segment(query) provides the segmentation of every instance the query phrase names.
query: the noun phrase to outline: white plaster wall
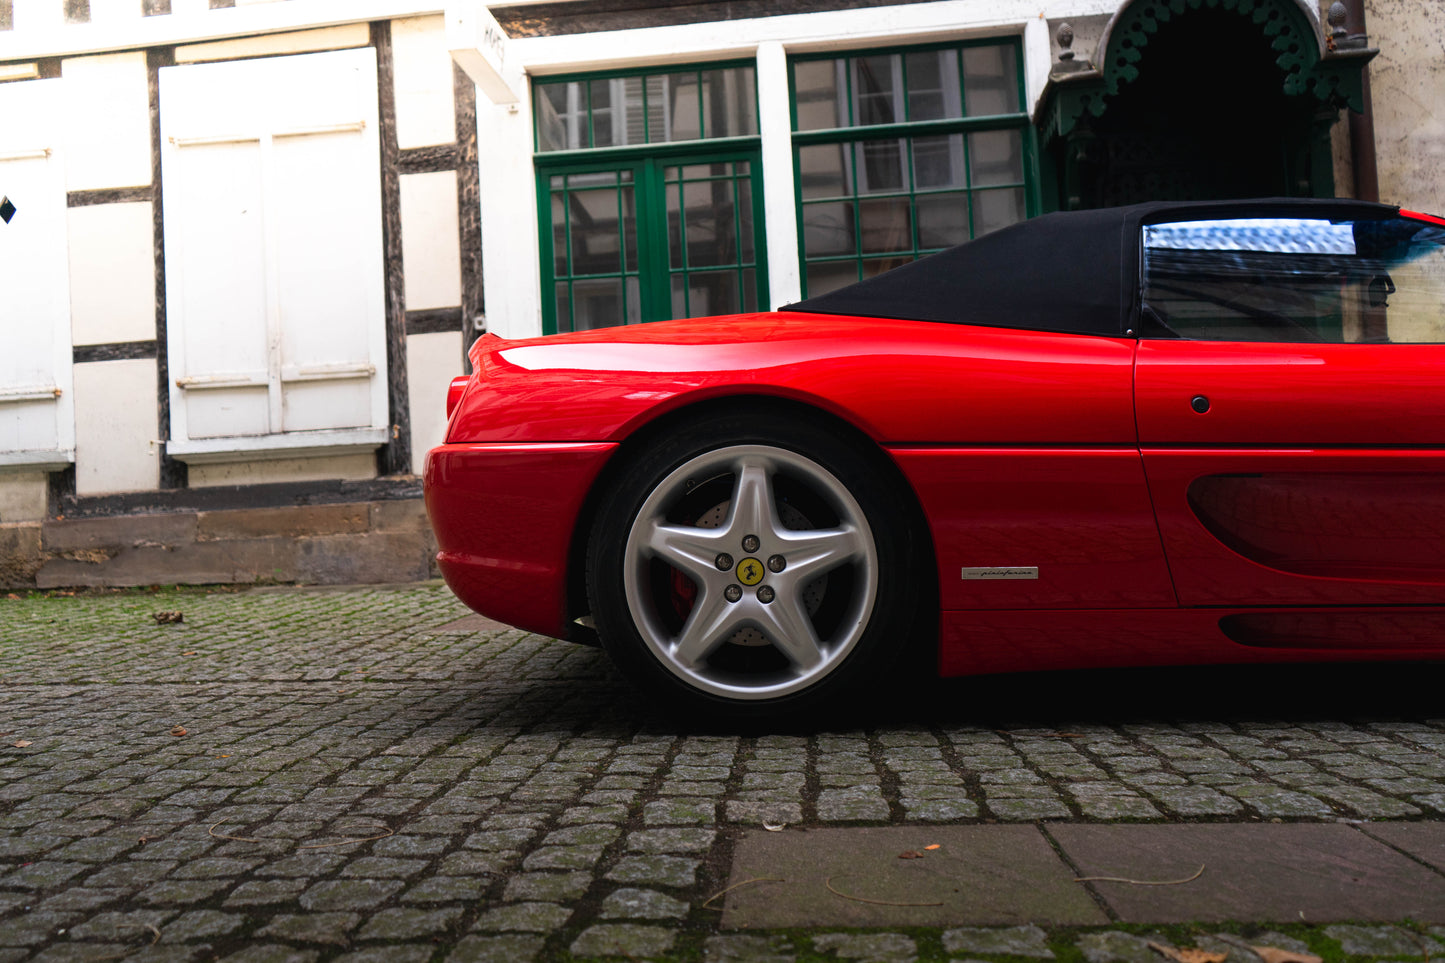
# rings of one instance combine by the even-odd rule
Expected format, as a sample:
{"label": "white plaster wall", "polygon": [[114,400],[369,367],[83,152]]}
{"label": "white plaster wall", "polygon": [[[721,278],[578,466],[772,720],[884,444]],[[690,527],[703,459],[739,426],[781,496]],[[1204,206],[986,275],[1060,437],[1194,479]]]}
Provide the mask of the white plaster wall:
{"label": "white plaster wall", "polygon": [[15,32],[28,31],[59,27],[64,24],[64,7],[63,0],[13,0],[12,15],[12,25]]}
{"label": "white plaster wall", "polygon": [[280,55],[366,46],[371,41],[368,24],[359,23],[312,30],[248,37],[177,47],[175,57],[177,64],[217,60]]}
{"label": "white plaster wall", "polygon": [[151,183],[150,121],[145,52],[134,52],[68,59],[61,62],[66,107],[64,123],[68,190],[116,188],[145,185]]}
{"label": "white plaster wall", "polygon": [[396,19],[392,24],[397,140],[401,149],[451,143],[455,142],[455,110],[452,60],[446,46],[443,15]]}
{"label": "white plaster wall", "polygon": [[158,485],[159,453],[157,415],[157,368],[154,360],[142,359],[87,363],[74,366],[74,389],[76,400],[76,491],[80,496],[153,489]]}
{"label": "white plaster wall", "polygon": [[48,475],[43,472],[30,472],[0,471],[0,524],[27,522],[43,520],[46,515],[48,491]]}
{"label": "white plaster wall", "polygon": [[73,344],[80,345],[155,339],[154,251],[152,203],[144,202],[73,207],[68,209],[71,324]]}
{"label": "white plaster wall", "polygon": [[400,176],[400,209],[406,310],[458,306],[461,302],[457,184],[455,171]]}
{"label": "white plaster wall", "polygon": [[377,477],[375,453],[363,452],[332,456],[285,458],[210,464],[191,464],[188,468],[188,484],[193,487],[329,480],[363,480]]}
{"label": "white plaster wall", "polygon": [[1371,42],[1381,53],[1369,64],[1374,120],[1380,200],[1436,214],[1445,208],[1445,4],[1435,0],[1368,0],[1366,7],[1367,27]]}
{"label": "white plaster wall", "polygon": [[96,24],[113,24],[138,19],[143,16],[143,6],[141,0],[90,0],[90,22]]}
{"label": "white plaster wall", "polygon": [[450,380],[462,374],[462,338],[460,332],[410,335],[407,340],[408,387],[412,433],[412,472],[422,474],[427,450],[444,442],[446,423],[446,397]]}

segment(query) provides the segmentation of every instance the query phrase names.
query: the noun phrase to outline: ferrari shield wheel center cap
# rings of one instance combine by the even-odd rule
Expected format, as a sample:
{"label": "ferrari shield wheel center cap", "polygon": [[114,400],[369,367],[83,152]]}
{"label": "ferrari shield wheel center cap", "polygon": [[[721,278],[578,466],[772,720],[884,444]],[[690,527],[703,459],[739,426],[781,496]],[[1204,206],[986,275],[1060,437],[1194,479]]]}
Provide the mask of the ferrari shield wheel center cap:
{"label": "ferrari shield wheel center cap", "polygon": [[762,562],[756,558],[746,557],[737,565],[736,574],[738,581],[747,586],[757,585],[764,578],[765,570]]}

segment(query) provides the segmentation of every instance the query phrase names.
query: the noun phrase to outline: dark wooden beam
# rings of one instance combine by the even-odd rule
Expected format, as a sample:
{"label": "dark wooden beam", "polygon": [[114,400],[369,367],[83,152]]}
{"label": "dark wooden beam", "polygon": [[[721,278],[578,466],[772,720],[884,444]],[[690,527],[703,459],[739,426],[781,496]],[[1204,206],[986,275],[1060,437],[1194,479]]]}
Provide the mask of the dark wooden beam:
{"label": "dark wooden beam", "polygon": [[456,168],[459,236],[463,370],[471,373],[468,351],[478,335],[474,322],[483,315],[482,240],[480,222],[480,174],[478,164],[477,103],[475,83],[460,67],[454,64],[454,95],[456,115]]}
{"label": "dark wooden beam", "polygon": [[376,49],[378,72],[380,163],[383,240],[384,308],[386,331],[390,441],[378,451],[378,469],[384,476],[411,473],[411,450],[404,299],[404,280],[401,236],[400,197],[394,85],[394,62],[390,21],[373,21],[370,26],[371,45]]}
{"label": "dark wooden beam", "polygon": [[153,200],[154,192],[153,185],[112,189],[99,189],[71,191],[67,193],[67,207],[78,207],[117,203],[149,202]]}
{"label": "dark wooden beam", "polygon": [[157,358],[157,342],[153,340],[143,341],[123,342],[74,346],[72,350],[72,363],[78,364],[118,360],[132,360],[153,359]]}
{"label": "dark wooden beam", "polygon": [[[153,228],[154,273],[157,385],[157,412],[158,436],[164,444],[170,440],[171,421],[168,364],[167,296],[166,283],[160,125],[159,70],[174,65],[174,47],[155,47],[147,49],[147,69],[150,112]],[[159,463],[159,484],[162,489],[182,489],[188,485],[188,466],[168,455],[163,446]]]}

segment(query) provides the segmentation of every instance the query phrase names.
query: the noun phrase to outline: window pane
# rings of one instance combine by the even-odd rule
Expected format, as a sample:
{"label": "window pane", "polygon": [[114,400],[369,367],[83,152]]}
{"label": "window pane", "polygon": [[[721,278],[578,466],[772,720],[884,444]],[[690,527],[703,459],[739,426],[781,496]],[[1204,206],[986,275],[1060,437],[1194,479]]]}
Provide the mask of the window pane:
{"label": "window pane", "polygon": [[907,197],[860,200],[859,213],[861,249],[864,253],[913,251],[912,218],[912,206]]}
{"label": "window pane", "polygon": [[618,197],[616,189],[575,191],[570,196],[570,227],[571,273],[576,275],[619,273],[621,269],[620,254],[620,227],[618,219]]}
{"label": "window pane", "polygon": [[859,281],[858,265],[852,261],[845,262],[817,263],[808,264],[806,270],[807,289],[805,294],[809,297],[815,297],[834,291]]}
{"label": "window pane", "polygon": [[753,312],[758,310],[758,296],[756,278],[756,271],[752,269],[745,269],[742,273],[743,303],[743,311]]}
{"label": "window pane", "polygon": [[861,125],[891,124],[903,121],[901,61],[900,54],[858,57],[853,59],[853,95],[857,105],[856,124]]}
{"label": "window pane", "polygon": [[736,181],[738,199],[737,216],[741,263],[751,263],[755,261],[753,221],[753,207],[751,189],[751,181],[744,176]]}
{"label": "window pane", "polygon": [[593,146],[599,148],[642,143],[644,138],[642,108],[642,78],[633,77],[591,81],[590,89],[593,129]]}
{"label": "window pane", "polygon": [[1022,221],[1025,216],[1024,192],[1022,188],[1015,189],[999,189],[975,192],[973,196],[974,212],[974,236],[977,237],[1006,226]]}
{"label": "window pane", "polygon": [[856,252],[853,219],[853,203],[845,201],[806,204],[803,209],[804,254],[809,257],[848,254]]}
{"label": "window pane", "polygon": [[970,239],[969,220],[969,201],[966,192],[920,195],[917,199],[916,215],[918,227],[918,245],[920,250],[935,250],[962,243]]}
{"label": "window pane", "polygon": [[968,116],[981,116],[1020,112],[1015,46],[1009,45],[965,47],[963,53],[965,103]]}
{"label": "window pane", "polygon": [[[699,115],[699,95],[698,74],[693,72],[660,76],[652,79],[661,81],[660,102],[663,108],[661,136],[655,130],[652,137],[654,141],[673,141],[698,139],[701,135],[701,119]],[[653,97],[650,91],[649,100]]]}
{"label": "window pane", "polygon": [[558,332],[573,331],[568,282],[556,282],[555,288],[556,304],[556,327]]}
{"label": "window pane", "polygon": [[1022,136],[1018,130],[998,130],[969,134],[969,153],[971,184],[975,187],[1022,183],[1023,179]]}
{"label": "window pane", "polygon": [[586,103],[582,84],[576,82],[539,84],[535,87],[535,109],[539,151],[546,151],[577,148],[585,146]]}
{"label": "window pane", "polygon": [[690,268],[737,263],[736,228],[734,209],[733,185],[731,180],[685,183],[683,187],[684,219],[687,250],[687,263]]}
{"label": "window pane", "polygon": [[738,313],[741,309],[737,271],[712,271],[708,272],[693,272],[688,275],[688,315],[694,317]]}
{"label": "window pane", "polygon": [[630,185],[624,185],[621,189],[621,207],[623,220],[621,232],[624,246],[624,271],[634,271],[638,270],[637,230],[634,188]]}
{"label": "window pane", "polygon": [[636,276],[625,278],[626,302],[626,324],[636,324],[642,322],[641,305],[640,280]]}
{"label": "window pane", "polygon": [[[669,265],[673,270],[680,270],[684,267],[683,240],[683,226],[681,192],[681,186],[675,183],[669,183],[665,190],[668,231]],[[668,168],[670,172],[676,173],[679,168]]]}
{"label": "window pane", "polygon": [[1445,229],[1400,218],[1341,223],[1320,220],[1271,218],[1206,221],[1151,226],[1145,229],[1145,304],[1150,333],[1216,340],[1299,342],[1412,343],[1445,342]]}
{"label": "window pane", "polygon": [[906,142],[902,139],[886,139],[858,142],[857,147],[859,162],[857,192],[862,193],[907,191],[905,150]]}
{"label": "window pane", "polygon": [[749,67],[703,71],[701,75],[705,115],[704,137],[750,136],[757,134],[756,97],[754,87],[754,70]]}
{"label": "window pane", "polygon": [[672,317],[677,318],[687,318],[687,274],[673,274],[672,279]]}
{"label": "window pane", "polygon": [[801,147],[798,151],[798,187],[803,198],[836,197],[852,194],[851,169],[848,159],[851,154],[850,146],[844,143]]}
{"label": "window pane", "polygon": [[619,324],[623,319],[621,295],[622,286],[621,279],[608,279],[580,280],[573,283],[573,330],[587,330]]}
{"label": "window pane", "polygon": [[565,194],[555,191],[551,196],[552,241],[554,256],[554,276],[567,276],[567,251]]}
{"label": "window pane", "polygon": [[912,139],[915,189],[922,190],[968,186],[965,176],[963,135],[954,134],[948,136],[916,138]]}
{"label": "window pane", "polygon": [[795,62],[793,66],[797,120],[796,130],[811,130],[850,126],[844,90],[843,70],[846,59]]}
{"label": "window pane", "polygon": [[960,90],[957,49],[948,49],[907,54],[905,61],[907,73],[908,121],[920,121],[950,119],[962,116],[962,100]]}
{"label": "window pane", "polygon": [[888,258],[877,258],[864,260],[861,264],[862,274],[865,279],[872,277],[910,262],[913,258],[905,257],[892,257]]}

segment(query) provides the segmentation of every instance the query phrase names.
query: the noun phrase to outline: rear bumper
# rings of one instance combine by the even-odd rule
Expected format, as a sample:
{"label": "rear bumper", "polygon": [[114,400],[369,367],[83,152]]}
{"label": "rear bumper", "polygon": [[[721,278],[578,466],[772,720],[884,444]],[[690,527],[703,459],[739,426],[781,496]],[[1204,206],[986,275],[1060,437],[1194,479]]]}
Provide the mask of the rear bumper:
{"label": "rear bumper", "polygon": [[438,562],[446,582],[464,603],[487,617],[534,632],[564,639],[567,634],[566,588],[569,555],[581,508],[600,470],[617,446],[613,443],[445,444],[428,452],[424,477],[427,511],[439,545]]}

